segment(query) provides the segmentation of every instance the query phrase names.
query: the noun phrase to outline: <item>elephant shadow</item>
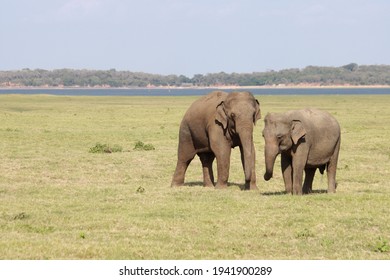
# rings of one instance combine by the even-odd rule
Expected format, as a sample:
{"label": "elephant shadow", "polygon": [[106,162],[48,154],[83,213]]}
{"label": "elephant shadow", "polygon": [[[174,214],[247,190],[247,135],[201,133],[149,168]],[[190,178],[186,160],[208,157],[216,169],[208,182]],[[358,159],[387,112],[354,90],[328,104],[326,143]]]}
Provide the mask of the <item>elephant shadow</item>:
{"label": "elephant shadow", "polygon": [[[275,191],[271,192],[260,192],[261,195],[268,196],[276,196],[287,195],[289,194],[285,191]],[[187,182],[182,186],[191,187],[204,187],[203,185],[203,181],[193,181],[191,182]],[[245,184],[241,184],[233,182],[228,182],[227,185],[229,187],[238,187],[240,190],[244,191],[245,189]],[[328,193],[326,189],[319,189],[317,190],[312,190],[312,192],[308,195],[324,194]]]}
{"label": "elephant shadow", "polygon": [[[203,181],[193,181],[191,182],[185,182],[183,186],[190,187],[204,187],[203,185]],[[237,187],[241,190],[245,190],[245,186],[246,185],[233,182],[228,182],[227,185],[229,187]]]}
{"label": "elephant shadow", "polygon": [[[273,192],[262,192],[261,194],[265,196],[274,196],[285,195],[289,194],[285,191],[277,191]],[[325,189],[321,189],[319,190],[312,190],[312,192],[308,194],[310,195],[317,194],[326,194],[327,192],[327,190]]]}
{"label": "elephant shadow", "polygon": [[265,196],[274,196],[285,195],[288,193],[285,191],[277,191],[273,192],[262,192],[261,194]]}
{"label": "elephant shadow", "polygon": [[189,187],[203,187],[203,181],[194,181],[192,182],[186,182],[182,185],[184,186]]}

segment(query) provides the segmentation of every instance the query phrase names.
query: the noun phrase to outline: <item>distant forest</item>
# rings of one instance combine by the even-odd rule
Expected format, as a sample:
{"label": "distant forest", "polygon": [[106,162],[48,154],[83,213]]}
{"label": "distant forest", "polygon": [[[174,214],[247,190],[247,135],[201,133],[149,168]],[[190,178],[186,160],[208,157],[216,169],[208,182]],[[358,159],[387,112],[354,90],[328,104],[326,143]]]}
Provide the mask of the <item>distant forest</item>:
{"label": "distant forest", "polygon": [[125,71],[118,71],[114,69],[106,70],[85,70],[63,69],[53,70],[33,69],[24,69],[16,71],[0,71],[0,87],[160,87],[164,86],[181,87],[188,87],[197,86],[202,87],[225,86],[256,86],[295,85],[319,85],[323,86],[340,85],[368,86],[371,85],[390,85],[390,65],[359,65],[355,63],[351,63],[340,67],[331,67],[309,66],[302,69],[289,69],[277,71],[258,72],[248,73],[223,73],[197,74],[190,78],[183,75],[163,75]]}

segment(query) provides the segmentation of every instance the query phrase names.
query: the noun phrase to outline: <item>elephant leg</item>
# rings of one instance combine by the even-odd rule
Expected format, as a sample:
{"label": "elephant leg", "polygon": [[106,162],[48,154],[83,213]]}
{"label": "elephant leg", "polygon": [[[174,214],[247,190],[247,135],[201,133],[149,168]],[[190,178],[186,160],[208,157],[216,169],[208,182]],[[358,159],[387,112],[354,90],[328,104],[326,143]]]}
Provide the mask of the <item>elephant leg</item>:
{"label": "elephant leg", "polygon": [[327,168],[328,188],[328,193],[335,193],[336,191],[337,184],[336,181],[336,174],[338,158],[340,146],[340,138],[338,142],[336,145],[335,150],[328,164],[327,163]]}
{"label": "elephant leg", "polygon": [[305,194],[308,194],[312,192],[312,185],[315,174],[317,168],[305,168],[305,178],[302,191],[304,195]]}
{"label": "elephant leg", "polygon": [[[252,146],[252,156],[251,160],[252,164],[251,175],[251,179],[250,181],[246,181],[245,179],[245,190],[258,190],[256,183],[256,177],[255,160],[256,156],[255,155],[255,148],[253,144]],[[245,165],[244,152],[242,146],[240,146],[241,159],[242,165],[244,171],[245,173]]]}
{"label": "elephant leg", "polygon": [[180,140],[179,144],[178,153],[178,158],[176,167],[172,180],[171,185],[172,187],[181,186],[184,184],[185,174],[188,167],[190,163],[195,156],[195,151],[191,141],[181,142]]}
{"label": "elephant leg", "polygon": [[229,152],[216,157],[217,159],[217,163],[218,177],[217,179],[216,188],[226,188],[227,186],[228,179],[229,175],[230,163],[230,150],[229,148]]}
{"label": "elephant leg", "polygon": [[215,187],[218,188],[226,188],[229,175],[230,163],[231,148],[230,147],[227,143],[221,142],[217,143],[211,147],[216,157],[217,163],[217,169],[218,175],[217,182]]}
{"label": "elephant leg", "polygon": [[309,146],[300,144],[295,147],[295,151],[292,157],[293,179],[293,194],[300,195],[302,195],[302,189],[303,173],[306,166],[307,161],[309,153]]}
{"label": "elephant leg", "polygon": [[212,166],[215,156],[213,153],[200,153],[198,155],[201,161],[203,170],[203,176],[204,186],[207,187],[214,187],[214,178]]}
{"label": "elephant leg", "polygon": [[292,187],[293,183],[292,174],[292,169],[291,158],[282,153],[281,156],[281,168],[285,186],[285,189],[287,193],[292,193]]}
{"label": "elephant leg", "polygon": [[184,184],[185,173],[189,165],[193,158],[190,159],[186,161],[182,161],[178,160],[175,171],[173,177],[171,185],[172,187],[181,186]]}
{"label": "elephant leg", "polygon": [[293,173],[293,194],[300,195],[302,195],[302,190],[303,172],[304,170],[307,157],[297,156],[296,154],[295,159],[294,157],[292,161]]}
{"label": "elephant leg", "polygon": [[294,171],[293,172],[293,194],[300,195],[302,195],[302,190],[303,172],[303,168],[294,168],[293,166]]}

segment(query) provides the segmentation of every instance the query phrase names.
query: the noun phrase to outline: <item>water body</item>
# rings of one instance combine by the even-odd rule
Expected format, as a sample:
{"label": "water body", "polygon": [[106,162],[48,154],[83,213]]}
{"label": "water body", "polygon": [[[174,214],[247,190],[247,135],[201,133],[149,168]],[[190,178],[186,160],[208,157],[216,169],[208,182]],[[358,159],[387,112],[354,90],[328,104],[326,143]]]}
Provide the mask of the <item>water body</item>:
{"label": "water body", "polygon": [[[199,96],[204,95],[216,89],[208,88],[192,89],[194,88],[186,89],[145,89],[141,88],[137,89],[83,89],[73,88],[71,89],[0,89],[0,94],[24,94],[28,95],[35,94],[43,94],[65,96]],[[249,91],[256,95],[383,95],[390,94],[390,87],[388,88],[256,88],[234,89],[224,89],[222,90],[228,92],[237,91]]]}

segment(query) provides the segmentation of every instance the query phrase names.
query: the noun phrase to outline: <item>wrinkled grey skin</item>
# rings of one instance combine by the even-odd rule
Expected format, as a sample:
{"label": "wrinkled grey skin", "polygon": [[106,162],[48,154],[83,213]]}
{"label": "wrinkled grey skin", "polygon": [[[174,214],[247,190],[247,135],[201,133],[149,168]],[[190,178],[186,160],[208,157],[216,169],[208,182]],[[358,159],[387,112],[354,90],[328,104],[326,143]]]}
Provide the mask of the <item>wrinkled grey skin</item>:
{"label": "wrinkled grey skin", "polygon": [[186,112],[181,123],[179,133],[178,157],[176,169],[174,173],[171,186],[180,186],[184,184],[185,173],[194,156],[198,155],[202,164],[204,185],[209,187],[214,186],[214,177],[212,167],[212,163],[216,157],[218,176],[215,188],[226,188],[229,174],[231,149],[237,146],[240,148],[242,163],[245,175],[245,189],[257,189],[256,183],[255,166],[255,151],[253,141],[253,131],[255,123],[260,117],[260,108],[259,103],[250,92],[234,92],[229,94],[225,92],[215,91],[195,101]]}
{"label": "wrinkled grey skin", "polygon": [[[326,168],[327,172],[328,182],[328,193],[336,191],[336,174],[337,164],[340,146],[340,128],[336,119],[328,113],[317,109],[304,109],[302,110],[290,111],[283,113],[268,113],[264,120],[265,124],[263,132],[263,136],[265,140],[265,157],[266,171],[263,178],[267,181],[270,180],[273,174],[273,169],[275,160],[278,154],[281,154],[281,167],[285,185],[286,192],[294,194],[310,193],[312,190],[312,183],[317,167],[322,174]],[[302,187],[303,175],[303,171],[305,171],[305,180]]]}

